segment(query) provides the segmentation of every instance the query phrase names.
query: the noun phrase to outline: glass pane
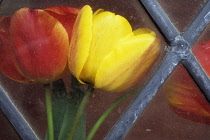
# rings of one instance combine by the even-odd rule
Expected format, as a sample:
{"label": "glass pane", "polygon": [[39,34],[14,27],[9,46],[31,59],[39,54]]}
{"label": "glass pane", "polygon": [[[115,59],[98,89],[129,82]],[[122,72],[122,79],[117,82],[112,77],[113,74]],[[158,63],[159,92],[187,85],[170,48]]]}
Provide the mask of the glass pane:
{"label": "glass pane", "polygon": [[209,57],[210,51],[209,53],[210,42],[209,38],[210,32],[210,24],[208,24],[206,28],[202,33],[201,35],[196,42],[192,48],[192,52],[193,52],[196,58],[202,67],[205,72],[208,76],[208,78],[210,73],[209,66]]}
{"label": "glass pane", "polygon": [[208,24],[204,31],[203,31],[193,46],[192,51],[194,51],[194,47],[197,47],[199,44],[209,41],[210,29],[210,24]]}
{"label": "glass pane", "polygon": [[[158,57],[155,62],[152,66],[143,77],[133,88],[142,87],[149,78],[153,73],[162,60],[166,53],[164,47],[168,45],[161,34],[153,21],[139,1],[137,0],[124,1],[120,0],[105,0],[107,1],[101,0],[96,1],[90,0],[81,0],[77,1],[69,0],[51,0],[47,1],[39,0],[34,1],[28,0],[22,0],[15,3],[11,0],[4,0],[1,5],[0,14],[2,16],[10,16],[17,10],[24,7],[29,7],[34,9],[39,8],[46,8],[54,6],[69,6],[78,8],[88,4],[92,7],[94,11],[100,8],[110,11],[123,16],[128,19],[132,26],[134,30],[140,28],[148,28],[154,31],[161,40],[161,51]],[[46,114],[45,107],[45,99],[43,91],[43,85],[39,84],[24,84],[18,83],[9,79],[1,73],[0,74],[1,83],[7,92],[11,99],[29,123],[33,129],[40,139],[44,139],[47,126]],[[109,93],[99,90],[95,90],[93,95],[90,98],[87,108],[87,134],[104,110],[116,99],[126,93],[117,93],[113,92]],[[125,101],[113,111],[102,125],[94,138],[95,139],[103,139],[116,121],[133,99],[134,95]],[[10,135],[11,132],[14,132],[13,128],[9,127],[5,129],[7,134],[4,133],[4,135]],[[69,85],[69,81],[70,76],[68,75],[65,79]],[[1,134],[4,130],[0,130]]]}
{"label": "glass pane", "polygon": [[0,125],[5,129],[1,129],[0,134],[1,138],[8,139],[8,140],[11,139],[18,140],[20,139],[18,134],[11,124],[10,123],[6,117],[0,109],[0,119],[1,117]]}
{"label": "glass pane", "polygon": [[[183,66],[179,65],[169,77],[160,90],[137,121],[136,122],[131,130],[128,134],[125,139],[128,140],[135,140],[142,139],[146,140],[157,139],[165,140],[172,139],[170,140],[185,139],[200,139],[207,140],[210,135],[209,128],[210,130],[210,125],[202,123],[189,120],[189,119],[196,119],[198,122],[198,117],[195,116],[186,111],[187,109],[192,111],[196,108],[192,109],[195,106],[186,106],[189,105],[193,105],[194,97],[195,99],[199,98],[194,95],[193,91],[198,91],[202,95],[201,91],[199,89],[193,81],[193,80]],[[172,99],[170,103],[174,103],[176,105],[169,105],[168,99]],[[202,100],[198,100],[200,104],[204,104]],[[178,108],[181,108],[184,110],[180,110]],[[193,82],[193,87],[191,83],[191,82]],[[174,107],[179,107],[177,108],[173,108]],[[187,103],[184,105],[182,104]]]}
{"label": "glass pane", "polygon": [[[210,134],[208,130],[209,128],[209,112],[209,104],[198,87],[185,69],[181,71],[177,71],[180,67],[184,68],[180,64],[174,71],[154,98],[149,104],[144,112],[143,112],[127,135],[125,139],[128,140],[133,139],[131,140],[145,139],[143,140],[157,139],[166,140],[170,139],[174,140],[179,139],[208,139]],[[206,1],[175,1],[157,0],[165,11],[174,25],[175,25],[180,32],[184,31],[198,13],[200,9]],[[209,24],[197,41],[194,46],[209,41]],[[173,93],[174,101],[177,104],[172,107],[171,108],[167,100],[166,95]],[[203,57],[204,53],[200,53],[200,58],[206,59],[208,62],[207,57]],[[171,109],[177,107],[178,105],[180,110],[176,109],[176,113]],[[185,111],[186,108],[191,111],[195,111],[195,114]],[[168,87],[168,84],[174,82],[173,86],[172,86]],[[191,82],[194,84],[192,85],[188,83],[188,78]],[[193,90],[195,90],[198,95],[193,94]],[[195,104],[201,105],[198,108]],[[174,73],[179,73],[174,77]],[[180,78],[178,74],[188,76],[180,76]],[[186,103],[182,107],[182,103]],[[192,48],[193,52],[196,49]],[[183,82],[177,81],[177,79]],[[206,112],[203,115],[202,112]],[[204,111],[201,109],[205,108]],[[167,87],[169,88],[166,90]]]}
{"label": "glass pane", "polygon": [[178,1],[170,0],[157,0],[163,9],[167,14],[170,19],[173,23],[176,28],[181,32],[183,32],[189,24],[195,17],[198,13],[201,8],[202,8],[206,1],[202,0],[194,0],[196,1],[188,0],[183,1],[181,0],[176,0]]}
{"label": "glass pane", "polygon": [[[42,138],[44,138],[46,128],[47,128],[45,108],[45,99],[42,85],[30,84],[22,84],[11,80],[1,73],[0,75],[1,83],[4,87],[5,89],[8,93],[11,99],[18,108],[20,112],[24,115],[25,118],[32,127],[36,134]],[[8,134],[9,136],[10,132],[8,129]],[[2,129],[2,131],[6,131],[4,130]]]}

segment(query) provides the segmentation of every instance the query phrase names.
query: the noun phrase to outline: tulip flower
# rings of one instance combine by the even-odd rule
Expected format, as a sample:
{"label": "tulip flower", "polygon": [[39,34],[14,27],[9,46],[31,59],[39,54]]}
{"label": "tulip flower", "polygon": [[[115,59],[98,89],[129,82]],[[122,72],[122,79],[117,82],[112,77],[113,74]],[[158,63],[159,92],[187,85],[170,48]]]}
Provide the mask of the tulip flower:
{"label": "tulip flower", "polygon": [[71,38],[72,28],[79,10],[74,8],[66,7],[54,7],[41,10],[43,9],[37,9],[33,10],[28,8],[23,8],[17,11],[11,16],[0,17],[0,70],[6,75],[12,79],[20,82],[27,83],[41,83],[45,84],[53,81],[58,79],[67,72],[68,64],[67,62],[68,58],[69,45]]}
{"label": "tulip flower", "polygon": [[[179,115],[187,119],[202,123],[209,124],[210,126],[210,105],[201,91],[187,71],[182,65],[179,65],[171,75],[167,81],[165,86],[164,87],[164,91],[170,106],[173,110],[175,112]],[[207,74],[210,75],[210,64],[208,59],[210,58],[210,41],[207,42],[193,48],[193,51],[200,64],[201,64]]]}
{"label": "tulip flower", "polygon": [[92,9],[87,5],[82,8],[78,15],[74,25],[71,43],[70,42],[69,65],[70,70],[75,77],[83,84],[87,83],[93,85],[94,88],[101,89],[107,91],[115,91],[120,92],[128,89],[136,83],[148,69],[158,56],[160,48],[160,42],[155,33],[148,29],[139,29],[135,31],[132,31],[132,28],[128,21],[123,17],[115,14],[108,11],[104,11],[100,9],[93,14]]}

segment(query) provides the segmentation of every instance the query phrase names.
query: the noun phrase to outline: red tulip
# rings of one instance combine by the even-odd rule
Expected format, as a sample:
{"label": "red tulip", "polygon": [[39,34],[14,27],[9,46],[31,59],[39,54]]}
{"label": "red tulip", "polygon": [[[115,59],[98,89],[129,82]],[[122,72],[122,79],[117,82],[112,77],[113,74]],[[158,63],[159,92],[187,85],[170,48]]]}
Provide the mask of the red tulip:
{"label": "red tulip", "polygon": [[[171,75],[167,81],[165,86],[164,87],[164,91],[166,95],[168,101],[172,109],[179,115],[187,119],[207,124],[210,124],[210,105],[201,91],[187,71],[182,65],[179,65]],[[210,75],[210,63],[208,59],[210,59],[210,41],[207,42],[193,48],[193,52],[207,74]]]}
{"label": "red tulip", "polygon": [[20,82],[29,83],[48,83],[58,79],[66,72],[68,55],[70,39],[71,39],[71,34],[74,22],[79,11],[80,10],[68,7],[53,7],[42,10],[40,9],[33,10],[28,8],[23,8],[17,11],[10,17],[1,17],[0,20],[0,70],[5,74],[12,79]]}

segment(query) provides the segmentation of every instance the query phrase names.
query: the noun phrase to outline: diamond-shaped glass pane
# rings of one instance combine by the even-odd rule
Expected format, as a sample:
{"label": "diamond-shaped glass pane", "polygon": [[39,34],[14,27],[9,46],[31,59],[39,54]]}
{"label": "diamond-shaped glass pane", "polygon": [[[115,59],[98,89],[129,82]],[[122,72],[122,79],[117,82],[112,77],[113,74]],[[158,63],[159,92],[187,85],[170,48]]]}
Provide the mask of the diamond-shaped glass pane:
{"label": "diamond-shaped glass pane", "polygon": [[[34,9],[39,8],[45,8],[55,6],[62,6],[81,7],[87,4],[91,5],[94,11],[100,8],[116,13],[123,16],[128,19],[132,26],[134,30],[140,28],[148,28],[154,31],[161,40],[161,50],[160,54],[152,66],[143,77],[135,86],[135,88],[139,87],[143,87],[145,83],[151,76],[154,72],[157,67],[161,62],[166,53],[164,47],[168,45],[157,27],[151,18],[146,11],[142,4],[137,0],[124,1],[118,0],[107,0],[105,1],[101,0],[97,1],[91,0],[78,0],[80,1],[72,0],[74,1],[66,0],[53,0],[47,1],[38,0],[34,1],[28,0],[23,0],[16,2],[11,1],[13,0],[4,0],[1,5],[0,14],[2,16],[10,16],[17,10],[23,7],[29,7]],[[35,133],[40,139],[44,139],[47,126],[46,114],[45,107],[45,99],[43,91],[43,85],[37,84],[30,84],[32,85],[18,83],[9,79],[4,75],[0,73],[0,80],[3,87],[14,104],[29,124]],[[102,113],[113,101],[125,93],[110,93],[104,92],[100,90],[96,90],[90,98],[87,108],[87,133],[89,132],[93,125],[97,120]],[[132,96],[115,109],[105,121],[102,125],[94,138],[95,139],[103,139],[119,117],[123,114],[124,111],[131,102],[135,96]],[[6,135],[10,139],[21,139],[16,133],[12,127],[7,123],[1,123],[4,125],[8,125],[4,130],[0,130],[0,134],[5,137]],[[68,80],[69,76],[64,79],[69,82]],[[2,113],[1,117],[5,119],[5,117]],[[15,133],[14,135],[10,135],[10,133]]]}

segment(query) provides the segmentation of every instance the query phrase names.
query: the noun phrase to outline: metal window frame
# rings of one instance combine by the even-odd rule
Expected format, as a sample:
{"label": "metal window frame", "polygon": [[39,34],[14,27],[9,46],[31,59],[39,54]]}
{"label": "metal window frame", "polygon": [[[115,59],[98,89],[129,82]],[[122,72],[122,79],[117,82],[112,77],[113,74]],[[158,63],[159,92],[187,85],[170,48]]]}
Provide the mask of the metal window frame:
{"label": "metal window frame", "polygon": [[[204,94],[208,101],[210,101],[210,80],[191,51],[190,49],[210,21],[210,0],[207,1],[202,9],[191,24],[188,27],[184,33],[180,34],[156,0],[139,0],[145,7],[166,38],[170,44],[172,49],[168,53],[165,58],[157,69],[154,74],[130,105],[105,138],[105,140],[119,140],[123,139],[138,118],[141,114],[148,104],[153,98],[167,78],[178,64],[181,63],[183,64],[192,76]],[[35,134],[33,130],[14,104],[10,99],[5,89],[0,84],[0,108],[4,113],[17,131],[22,139],[39,140],[38,136]]]}
{"label": "metal window frame", "polygon": [[210,100],[210,80],[191,51],[190,49],[205,28],[210,20],[210,0],[207,1],[205,5],[200,12],[195,18],[193,22],[189,25],[185,32],[181,35],[167,16],[159,4],[156,0],[140,0],[154,20],[166,38],[169,42],[172,48],[160,65],[154,74],[128,108],[117,122],[112,129],[108,134],[104,140],[119,140],[123,139],[132,126],[151,100],[155,95],[161,86],[166,80],[167,78],[177,65],[180,62],[184,65],[195,80],[198,85],[203,92],[209,102]]}

